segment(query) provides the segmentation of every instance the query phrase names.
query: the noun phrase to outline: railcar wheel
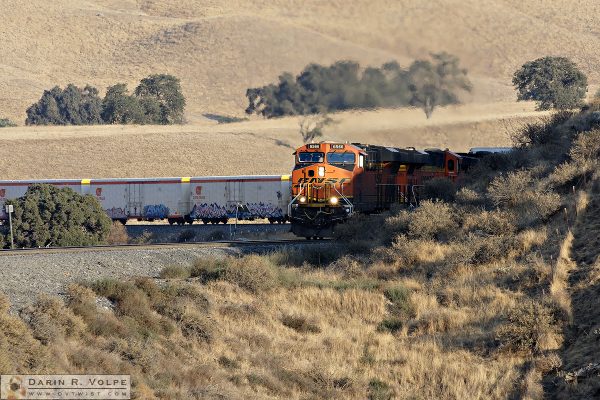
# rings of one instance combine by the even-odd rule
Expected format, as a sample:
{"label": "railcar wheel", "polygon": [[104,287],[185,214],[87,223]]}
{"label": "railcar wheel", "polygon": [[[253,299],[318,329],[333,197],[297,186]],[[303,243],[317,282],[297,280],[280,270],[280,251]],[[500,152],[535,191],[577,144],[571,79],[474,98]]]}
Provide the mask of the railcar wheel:
{"label": "railcar wheel", "polygon": [[209,222],[209,220],[207,219],[202,219],[202,223],[204,224],[208,224]]}
{"label": "railcar wheel", "polygon": [[175,221],[175,220],[172,219],[168,219],[169,226],[170,224],[171,226],[174,225]]}

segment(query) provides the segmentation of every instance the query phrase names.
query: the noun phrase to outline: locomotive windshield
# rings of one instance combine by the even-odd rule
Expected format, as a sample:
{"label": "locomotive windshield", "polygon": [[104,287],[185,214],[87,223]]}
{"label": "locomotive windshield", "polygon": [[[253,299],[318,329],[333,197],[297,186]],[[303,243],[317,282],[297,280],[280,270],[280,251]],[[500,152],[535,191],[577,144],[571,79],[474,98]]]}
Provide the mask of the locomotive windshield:
{"label": "locomotive windshield", "polygon": [[302,152],[298,154],[298,162],[301,163],[322,163],[324,160],[324,153],[322,152]]}
{"label": "locomotive windshield", "polygon": [[355,161],[355,154],[350,152],[338,153],[331,152],[327,154],[327,159],[329,164],[354,165]]}

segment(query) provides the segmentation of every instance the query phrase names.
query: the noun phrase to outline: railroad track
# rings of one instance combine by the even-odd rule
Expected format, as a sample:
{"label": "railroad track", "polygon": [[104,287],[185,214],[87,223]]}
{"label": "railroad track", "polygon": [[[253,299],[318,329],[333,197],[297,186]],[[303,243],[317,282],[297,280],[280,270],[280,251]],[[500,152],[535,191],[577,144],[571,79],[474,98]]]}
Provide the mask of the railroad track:
{"label": "railroad track", "polygon": [[312,240],[298,239],[281,239],[277,240],[240,240],[218,241],[194,242],[172,243],[131,244],[109,245],[83,246],[59,247],[33,248],[5,249],[0,249],[0,256],[23,254],[39,254],[88,252],[130,250],[153,250],[163,248],[207,247],[212,248],[242,247],[259,246],[298,245],[309,245],[322,244],[327,242],[331,239]]}

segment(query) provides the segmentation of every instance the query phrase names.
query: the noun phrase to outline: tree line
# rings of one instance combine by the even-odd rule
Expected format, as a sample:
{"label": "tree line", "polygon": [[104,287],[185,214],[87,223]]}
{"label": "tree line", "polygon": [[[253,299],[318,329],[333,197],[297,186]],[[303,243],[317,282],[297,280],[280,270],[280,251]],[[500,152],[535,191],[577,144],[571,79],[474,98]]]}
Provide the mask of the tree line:
{"label": "tree line", "polygon": [[88,85],[83,88],[70,84],[63,89],[57,86],[49,90],[44,91],[39,101],[32,105],[27,110],[26,125],[81,125],[104,124],[175,124],[184,122],[184,110],[186,102],[181,90],[180,80],[174,76],[166,74],[155,74],[142,79],[132,94],[128,93],[127,84],[121,83],[108,87],[104,98],[100,98],[98,89]]}
{"label": "tree line", "polygon": [[431,55],[431,60],[416,60],[407,69],[403,69],[396,61],[387,62],[378,68],[368,67],[363,70],[356,61],[339,61],[329,66],[310,64],[299,74],[295,76],[288,72],[282,74],[277,83],[247,90],[246,94],[249,104],[246,110],[247,114],[258,114],[268,118],[290,115],[305,115],[353,109],[364,109],[382,107],[392,107],[415,106],[423,109],[429,118],[435,107],[458,103],[460,91],[470,91],[472,86],[467,76],[467,70],[461,67],[457,57],[445,52]]}

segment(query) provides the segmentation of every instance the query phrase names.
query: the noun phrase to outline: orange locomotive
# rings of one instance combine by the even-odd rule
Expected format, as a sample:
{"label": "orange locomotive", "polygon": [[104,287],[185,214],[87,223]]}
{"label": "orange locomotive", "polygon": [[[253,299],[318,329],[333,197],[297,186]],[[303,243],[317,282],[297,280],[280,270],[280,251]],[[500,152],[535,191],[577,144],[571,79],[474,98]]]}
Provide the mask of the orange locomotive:
{"label": "orange locomotive", "polygon": [[295,166],[292,176],[292,199],[288,208],[288,215],[292,224],[292,233],[309,238],[331,236],[335,224],[345,220],[355,212],[370,213],[388,209],[393,204],[417,204],[419,197],[419,189],[426,180],[436,177],[442,177],[454,181],[475,159],[465,154],[459,154],[446,150],[431,149],[420,151],[413,148],[396,148],[358,144],[347,144],[323,142],[307,144],[297,149],[295,153]]}

